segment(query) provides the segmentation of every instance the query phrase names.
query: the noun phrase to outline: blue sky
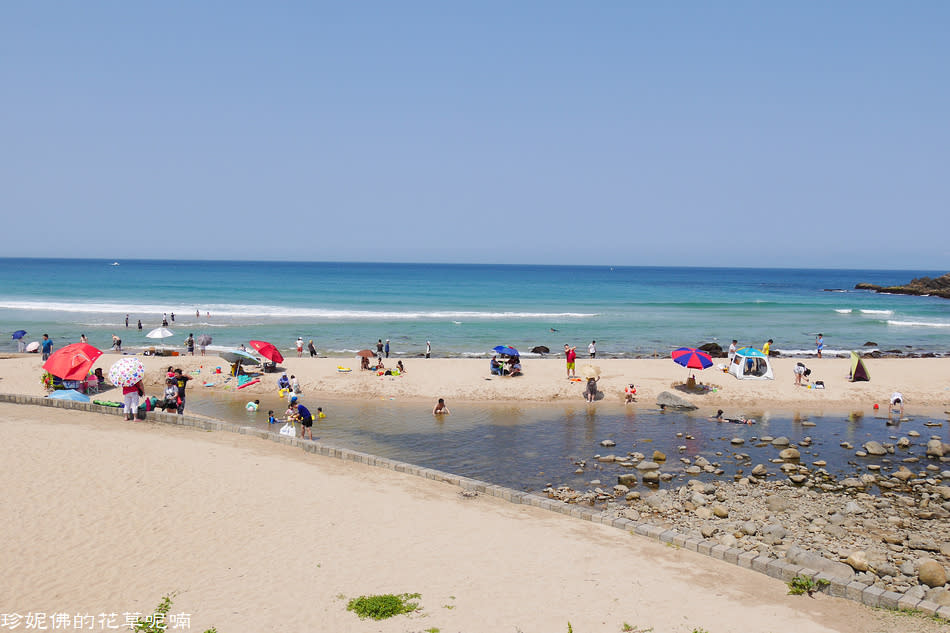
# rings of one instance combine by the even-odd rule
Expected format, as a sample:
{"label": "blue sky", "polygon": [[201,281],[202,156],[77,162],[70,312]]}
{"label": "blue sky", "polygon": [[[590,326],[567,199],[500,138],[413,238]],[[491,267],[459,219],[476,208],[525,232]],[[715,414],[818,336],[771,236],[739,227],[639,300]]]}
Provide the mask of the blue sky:
{"label": "blue sky", "polygon": [[7,256],[56,256],[469,262],[907,268],[947,270],[950,195],[950,103],[950,2],[837,2],[830,3],[700,2],[409,2],[346,3],[128,2],[3,3],[0,12],[0,165]]}

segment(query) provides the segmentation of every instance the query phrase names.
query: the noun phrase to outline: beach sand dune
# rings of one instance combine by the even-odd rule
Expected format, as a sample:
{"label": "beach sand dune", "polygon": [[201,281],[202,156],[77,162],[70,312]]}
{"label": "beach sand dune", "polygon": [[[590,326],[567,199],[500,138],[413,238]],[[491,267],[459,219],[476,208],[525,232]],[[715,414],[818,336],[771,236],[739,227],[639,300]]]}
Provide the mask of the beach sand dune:
{"label": "beach sand dune", "polygon": [[[514,631],[548,633],[567,630],[568,621],[577,632],[619,631],[624,623],[661,632],[688,633],[697,627],[716,633],[763,631],[829,632],[938,631],[937,622],[869,610],[858,604],[822,595],[812,598],[788,596],[782,581],[617,530],[488,497],[462,498],[455,487],[399,473],[304,453],[298,449],[236,434],[207,432],[68,410],[0,404],[0,471],[4,480],[0,612],[113,612],[150,611],[165,593],[178,591],[172,611],[192,614],[191,631],[215,625],[221,633],[320,631]],[[347,599],[363,594],[421,592],[422,612],[381,622],[361,621],[346,609]]]}

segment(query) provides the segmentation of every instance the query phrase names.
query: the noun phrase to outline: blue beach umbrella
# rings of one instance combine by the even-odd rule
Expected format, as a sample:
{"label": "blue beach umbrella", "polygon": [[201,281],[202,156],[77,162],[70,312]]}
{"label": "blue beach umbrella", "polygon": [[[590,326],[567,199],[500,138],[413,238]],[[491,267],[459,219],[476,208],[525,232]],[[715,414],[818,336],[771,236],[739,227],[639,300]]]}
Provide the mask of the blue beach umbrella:
{"label": "blue beach umbrella", "polygon": [[517,349],[509,346],[500,346],[493,347],[493,349],[496,353],[509,356],[521,356]]}
{"label": "blue beach umbrella", "polygon": [[87,396],[75,390],[71,389],[54,392],[47,397],[51,399],[66,400],[78,402],[90,402],[90,398]]}
{"label": "blue beach umbrella", "polygon": [[765,354],[761,351],[755,348],[749,347],[745,347],[736,351],[737,355],[741,355],[747,358],[766,358]]}
{"label": "blue beach umbrella", "polygon": [[27,333],[27,331],[21,329],[16,331],[12,334],[12,339],[17,340],[23,338]]}

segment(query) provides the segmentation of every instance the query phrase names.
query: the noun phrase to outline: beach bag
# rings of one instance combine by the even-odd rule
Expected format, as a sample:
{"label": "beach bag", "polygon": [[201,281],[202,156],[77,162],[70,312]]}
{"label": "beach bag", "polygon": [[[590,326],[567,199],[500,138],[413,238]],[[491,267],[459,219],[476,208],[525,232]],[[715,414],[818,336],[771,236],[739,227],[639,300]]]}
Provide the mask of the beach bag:
{"label": "beach bag", "polygon": [[295,427],[292,423],[288,422],[283,425],[279,430],[279,434],[290,437],[296,437],[296,432]]}
{"label": "beach bag", "polygon": [[825,389],[825,385],[823,381],[819,380],[814,383],[814,388],[817,389]]}

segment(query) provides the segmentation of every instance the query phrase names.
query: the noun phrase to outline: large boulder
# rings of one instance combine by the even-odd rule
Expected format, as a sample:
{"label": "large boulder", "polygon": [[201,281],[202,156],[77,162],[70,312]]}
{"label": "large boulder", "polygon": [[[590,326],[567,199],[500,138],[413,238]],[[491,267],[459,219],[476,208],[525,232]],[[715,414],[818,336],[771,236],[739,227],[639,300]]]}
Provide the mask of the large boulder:
{"label": "large boulder", "polygon": [[668,408],[684,410],[694,410],[699,407],[684,398],[676,394],[667,391],[663,391],[657,395],[657,405],[663,408]]}
{"label": "large boulder", "polygon": [[723,349],[719,344],[714,342],[704,344],[698,347],[698,349],[705,352],[713,357],[717,357],[721,358],[725,356]]}
{"label": "large boulder", "polygon": [[939,562],[929,559],[927,559],[920,562],[918,569],[918,576],[920,583],[932,587],[939,587],[945,585],[948,579],[946,570]]}
{"label": "large boulder", "polygon": [[812,569],[820,572],[824,572],[832,577],[846,579],[851,579],[854,575],[854,571],[850,566],[840,562],[830,560],[820,555],[805,550],[797,546],[791,546],[786,553],[786,560],[791,563]]}

